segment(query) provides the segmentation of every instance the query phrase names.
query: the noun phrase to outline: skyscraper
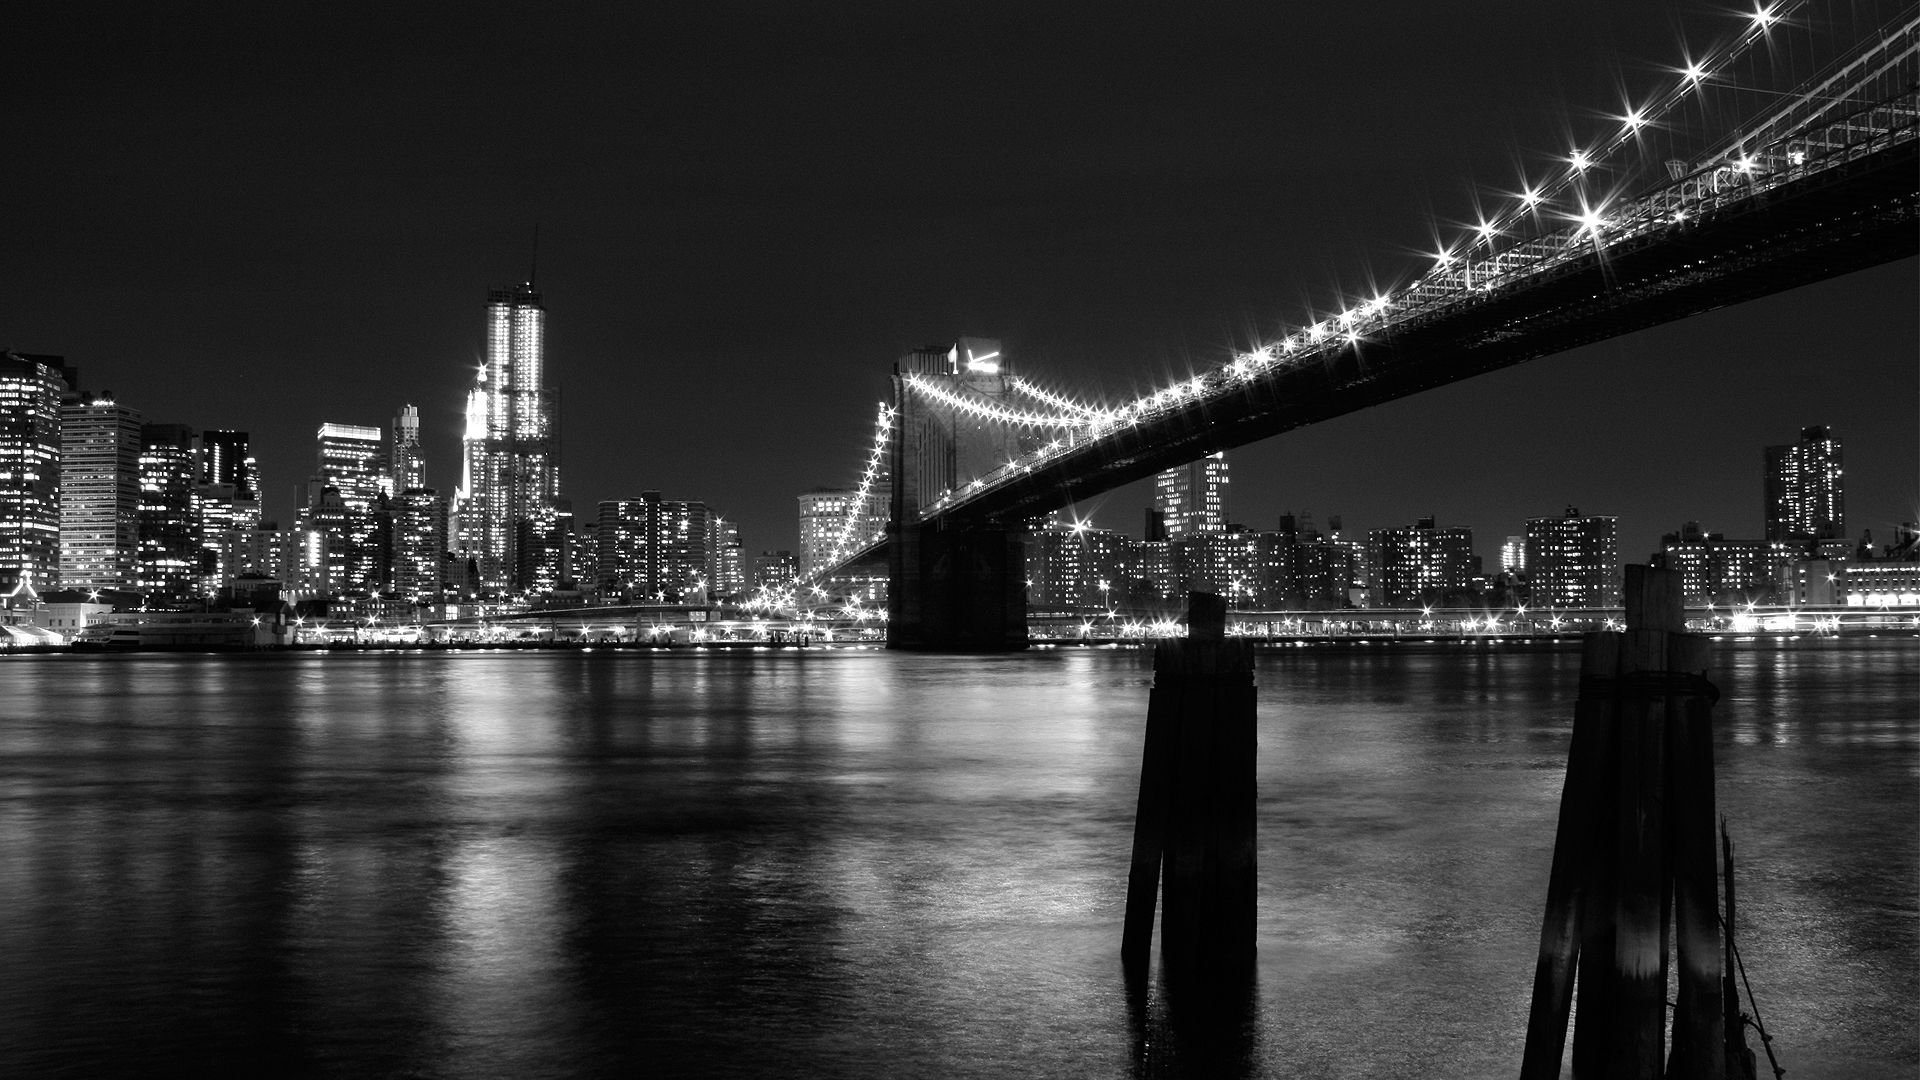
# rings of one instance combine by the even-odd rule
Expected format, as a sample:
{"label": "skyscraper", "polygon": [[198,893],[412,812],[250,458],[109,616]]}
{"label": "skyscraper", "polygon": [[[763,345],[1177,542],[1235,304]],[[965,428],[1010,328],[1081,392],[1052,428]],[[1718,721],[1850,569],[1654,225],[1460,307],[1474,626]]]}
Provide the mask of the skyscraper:
{"label": "skyscraper", "polygon": [[1563,516],[1528,519],[1525,529],[1525,566],[1529,574],[1530,596],[1533,604],[1567,607],[1609,607],[1621,604],[1622,575],[1617,542],[1617,518],[1610,516],[1582,516],[1574,506],[1568,506]]}
{"label": "skyscraper", "polygon": [[479,567],[482,584],[487,589],[520,592],[547,591],[559,583],[562,542],[558,536],[560,491],[559,450],[554,396],[546,383],[544,356],[544,311],[541,295],[528,283],[488,292],[486,354],[468,401],[464,457],[465,482],[460,490],[460,541]]}
{"label": "skyscraper", "polygon": [[60,582],[63,588],[85,590],[126,589],[134,587],[139,539],[140,471],[143,418],[139,411],[117,404],[109,394],[83,396],[61,407]]}
{"label": "skyscraper", "polygon": [[1802,427],[1798,443],[1765,447],[1764,495],[1766,522],[1766,539],[1788,541],[1845,539],[1842,445],[1839,436],[1823,425]]}
{"label": "skyscraper", "polygon": [[197,482],[202,485],[232,485],[236,500],[258,500],[257,464],[251,452],[248,432],[231,430],[206,430],[200,434],[200,474]]}
{"label": "skyscraper", "polygon": [[197,596],[200,586],[198,574],[201,543],[192,494],[196,475],[193,429],[180,424],[148,424],[143,426],[139,466],[138,547],[135,583],[158,603],[183,603]]}
{"label": "skyscraper", "polygon": [[60,405],[74,378],[61,357],[0,352],[0,591],[10,591],[24,579],[30,579],[37,588],[53,584],[57,572],[60,523]]}
{"label": "skyscraper", "polygon": [[408,403],[394,419],[389,456],[392,491],[396,494],[412,489],[425,488],[424,463],[421,445],[419,412],[416,406]]}
{"label": "skyscraper", "polygon": [[[324,423],[317,429],[317,469],[311,480],[301,528],[327,533],[325,541],[314,539],[315,551],[324,550],[327,567],[324,589],[329,592],[368,592],[386,583],[389,577],[389,540],[380,533],[393,481],[387,466],[384,434],[379,427]],[[314,588],[322,588],[317,579],[310,581]]]}
{"label": "skyscraper", "polygon": [[1158,474],[1155,485],[1155,509],[1161,513],[1167,539],[1176,541],[1195,532],[1224,530],[1227,524],[1227,506],[1228,464],[1222,451]]}

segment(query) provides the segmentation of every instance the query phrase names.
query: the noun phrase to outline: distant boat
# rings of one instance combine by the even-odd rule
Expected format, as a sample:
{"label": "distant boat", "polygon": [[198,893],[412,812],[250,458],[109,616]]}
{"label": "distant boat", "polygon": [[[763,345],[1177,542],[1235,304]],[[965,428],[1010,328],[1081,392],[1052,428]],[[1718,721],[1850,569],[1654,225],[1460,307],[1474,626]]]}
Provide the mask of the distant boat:
{"label": "distant boat", "polygon": [[261,648],[287,644],[286,628],[273,619],[260,617],[248,612],[154,612],[146,613],[116,613],[83,628],[72,646],[77,650],[192,650]]}

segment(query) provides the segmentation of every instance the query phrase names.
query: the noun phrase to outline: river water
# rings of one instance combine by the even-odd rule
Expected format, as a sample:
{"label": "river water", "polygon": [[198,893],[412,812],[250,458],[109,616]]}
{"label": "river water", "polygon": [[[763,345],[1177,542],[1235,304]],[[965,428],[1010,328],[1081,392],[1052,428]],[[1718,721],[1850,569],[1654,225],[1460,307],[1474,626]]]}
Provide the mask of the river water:
{"label": "river water", "polygon": [[[993,1077],[1229,1074],[1364,1078],[1517,1074],[1579,665],[1577,649],[1403,645],[1285,650],[1259,657],[1259,954],[1255,982],[1239,1016],[1196,1016],[1156,979],[1130,992],[1118,956],[1151,658],[1138,652],[1082,650],[964,659],[874,652],[517,652],[35,656],[0,658],[0,1076],[200,1075]],[[1920,652],[1912,638],[1717,647],[1719,801],[1738,845],[1743,949],[1763,1020],[1794,1080],[1911,1078],[1920,1064]]]}

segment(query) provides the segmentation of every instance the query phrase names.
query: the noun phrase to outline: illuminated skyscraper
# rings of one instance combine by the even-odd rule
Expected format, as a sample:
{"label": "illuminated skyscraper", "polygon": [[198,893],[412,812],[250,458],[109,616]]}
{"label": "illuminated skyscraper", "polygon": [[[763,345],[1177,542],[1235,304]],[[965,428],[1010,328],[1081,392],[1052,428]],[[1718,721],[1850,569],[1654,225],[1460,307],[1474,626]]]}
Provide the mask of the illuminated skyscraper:
{"label": "illuminated skyscraper", "polygon": [[1176,541],[1195,532],[1224,530],[1227,525],[1227,506],[1228,464],[1222,451],[1158,474],[1155,485],[1155,507],[1162,515],[1167,539]]}
{"label": "illuminated skyscraper", "polygon": [[416,406],[409,404],[394,418],[389,456],[392,492],[396,494],[407,490],[425,488],[424,463],[421,445],[419,412]]}
{"label": "illuminated skyscraper", "polygon": [[229,430],[207,430],[200,434],[200,474],[197,482],[202,485],[232,485],[235,498],[242,500],[258,500],[257,464],[251,452],[248,432]]}
{"label": "illuminated skyscraper", "polygon": [[1839,436],[1824,426],[1802,427],[1798,443],[1765,447],[1764,491],[1767,539],[1780,541],[1845,539],[1842,445]]}
{"label": "illuminated skyscraper", "polygon": [[60,582],[63,588],[84,590],[127,589],[134,586],[139,533],[140,475],[143,418],[138,411],[118,404],[105,393],[70,401],[61,407]]}
{"label": "illuminated skyscraper", "polygon": [[560,578],[563,538],[558,535],[560,490],[558,431],[554,395],[547,385],[544,363],[544,312],[541,295],[528,283],[488,292],[486,354],[469,397],[463,459],[465,481],[459,494],[461,544],[478,566],[484,589],[534,593],[554,588]]}
{"label": "illuminated skyscraper", "polygon": [[61,357],[0,352],[0,591],[10,591],[26,577],[39,589],[54,584],[57,570],[60,529],[60,406],[73,378]]}
{"label": "illuminated skyscraper", "polygon": [[199,565],[202,542],[193,500],[196,473],[193,430],[178,424],[148,424],[143,427],[139,466],[138,548],[135,584],[157,603],[185,603],[200,594]]}

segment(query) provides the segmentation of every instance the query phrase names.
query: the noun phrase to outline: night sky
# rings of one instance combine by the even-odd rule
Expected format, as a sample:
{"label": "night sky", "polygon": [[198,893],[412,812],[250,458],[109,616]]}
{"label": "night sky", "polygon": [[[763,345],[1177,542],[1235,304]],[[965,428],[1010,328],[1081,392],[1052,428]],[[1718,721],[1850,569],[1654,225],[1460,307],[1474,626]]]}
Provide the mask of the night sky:
{"label": "night sky", "polygon": [[[795,547],[795,494],[854,481],[891,362],[909,348],[969,334],[1000,338],[1022,373],[1059,388],[1122,397],[1209,365],[1346,297],[1410,279],[1436,245],[1571,145],[1668,83],[1673,66],[1739,31],[1738,15],[1704,4],[1528,2],[1167,7],[1043,4],[636,5],[621,14],[570,5],[147,5],[47,5],[11,15],[0,141],[6,154],[0,347],[58,354],[153,421],[250,430],[263,471],[267,514],[289,525],[321,421],[387,426],[402,404],[418,404],[427,430],[429,483],[456,486],[461,409],[481,347],[485,290],[528,277],[536,225],[550,369],[563,394],[564,487],[585,522],[595,501],[651,490],[708,502],[741,522],[747,551]],[[1233,452],[1232,519],[1265,530],[1284,511],[1342,515],[1350,532],[1434,517],[1471,528],[1490,563],[1502,537],[1567,506],[1621,517],[1622,558],[1638,562],[1685,519],[1737,537],[1761,535],[1761,447],[1828,423],[1846,440],[1849,528],[1885,542],[1895,521],[1920,519],[1920,398],[1915,259],[1482,377]],[[1147,490],[1135,484],[1089,506],[1097,524],[1138,534]],[[1816,55],[1829,23],[1784,28],[1780,61]],[[1898,5],[1840,4],[1843,38],[1890,18]]]}

